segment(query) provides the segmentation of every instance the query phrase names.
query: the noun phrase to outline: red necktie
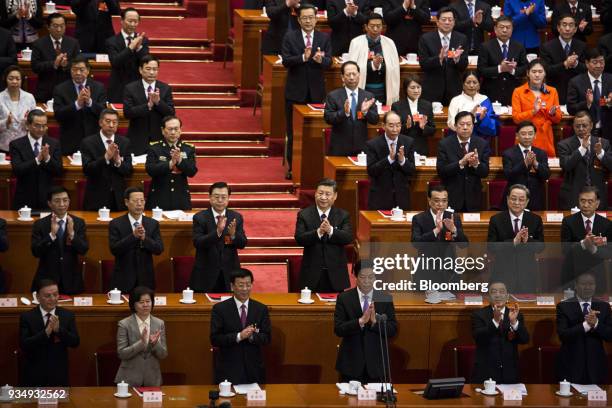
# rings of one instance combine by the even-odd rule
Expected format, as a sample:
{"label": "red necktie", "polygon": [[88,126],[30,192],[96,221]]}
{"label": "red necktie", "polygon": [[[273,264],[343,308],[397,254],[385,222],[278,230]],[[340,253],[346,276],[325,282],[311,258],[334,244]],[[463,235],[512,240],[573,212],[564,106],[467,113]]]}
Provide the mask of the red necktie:
{"label": "red necktie", "polygon": [[309,48],[312,46],[311,42],[311,38],[310,34],[307,34],[306,37],[306,47]]}
{"label": "red necktie", "polygon": [[243,303],[240,308],[241,310],[240,318],[242,327],[243,329],[245,328],[247,323],[247,318],[246,307]]}
{"label": "red necktie", "polygon": [[592,230],[591,224],[591,220],[589,219],[587,219],[585,223],[585,231],[588,236],[589,232],[590,234]]}

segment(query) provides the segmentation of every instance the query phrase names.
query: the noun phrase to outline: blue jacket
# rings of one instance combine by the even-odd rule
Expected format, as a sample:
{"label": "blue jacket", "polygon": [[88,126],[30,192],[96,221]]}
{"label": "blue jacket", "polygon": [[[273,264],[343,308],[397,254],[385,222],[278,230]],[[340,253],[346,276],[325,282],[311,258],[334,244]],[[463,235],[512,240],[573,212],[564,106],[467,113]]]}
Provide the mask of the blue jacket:
{"label": "blue jacket", "polygon": [[[503,13],[513,19],[513,30],[512,39],[522,43],[526,49],[539,47],[540,43],[539,35],[537,29],[546,27],[546,14],[545,5],[543,0],[529,0],[524,2],[520,0],[505,0]],[[524,8],[528,7],[531,3],[535,3],[535,10],[528,16],[520,11]]]}

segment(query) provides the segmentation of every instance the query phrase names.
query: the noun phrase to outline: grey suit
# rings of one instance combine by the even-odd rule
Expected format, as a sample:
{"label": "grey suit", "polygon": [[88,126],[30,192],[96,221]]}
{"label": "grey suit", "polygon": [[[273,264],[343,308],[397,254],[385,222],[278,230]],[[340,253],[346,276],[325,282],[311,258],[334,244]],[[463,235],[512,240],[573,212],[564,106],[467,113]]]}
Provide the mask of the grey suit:
{"label": "grey suit", "polygon": [[150,342],[145,345],[141,340],[136,314],[132,315],[118,322],[117,343],[117,352],[121,362],[115,378],[116,383],[123,381],[127,382],[131,386],[160,386],[162,383],[162,379],[159,361],[167,356],[167,352],[164,321],[151,315],[150,318],[150,334],[154,333],[161,329],[161,335],[157,343],[153,347]]}

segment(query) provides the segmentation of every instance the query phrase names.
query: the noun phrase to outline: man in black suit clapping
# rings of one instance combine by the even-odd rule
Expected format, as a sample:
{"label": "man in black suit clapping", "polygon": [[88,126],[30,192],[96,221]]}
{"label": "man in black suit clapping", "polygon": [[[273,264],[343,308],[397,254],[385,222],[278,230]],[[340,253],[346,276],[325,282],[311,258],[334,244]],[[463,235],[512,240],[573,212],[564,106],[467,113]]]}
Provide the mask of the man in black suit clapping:
{"label": "man in black suit clapping", "polygon": [[114,31],[111,16],[120,14],[121,10],[119,0],[71,0],[71,8],[76,16],[76,23],[75,36],[79,41],[82,51],[86,53],[107,53],[105,45],[105,40],[114,35]]}
{"label": "man in black suit clapping", "polygon": [[384,20],[387,26],[386,34],[395,44],[399,55],[405,56],[408,53],[416,53],[418,48],[418,39],[421,35],[422,31],[422,25],[429,23],[431,18],[428,0],[385,0],[383,3],[383,12]]}
{"label": "man in black suit clapping", "polygon": [[348,52],[350,43],[352,39],[362,34],[363,26],[367,21],[367,17],[371,10],[369,4],[370,0],[327,0],[327,10],[328,22],[332,30],[330,36],[333,55],[338,56]]}
{"label": "man in black suit clapping", "polygon": [[484,40],[485,34],[491,32],[494,26],[494,22],[491,15],[491,7],[485,0],[456,0],[449,6],[455,10],[457,18],[455,26],[455,30],[461,32],[467,37],[469,46],[468,50],[470,55],[477,55]]}

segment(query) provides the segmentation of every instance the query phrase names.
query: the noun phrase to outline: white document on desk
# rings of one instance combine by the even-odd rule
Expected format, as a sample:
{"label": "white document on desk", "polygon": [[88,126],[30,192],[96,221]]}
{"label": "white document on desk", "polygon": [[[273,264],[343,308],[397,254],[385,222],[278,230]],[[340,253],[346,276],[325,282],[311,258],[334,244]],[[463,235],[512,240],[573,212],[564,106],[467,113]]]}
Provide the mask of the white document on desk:
{"label": "white document on desk", "polygon": [[234,388],[237,394],[242,394],[246,395],[248,391],[261,391],[261,389],[258,383],[252,383],[250,384],[240,384],[234,385]]}
{"label": "white document on desk", "polygon": [[572,387],[579,393],[584,394],[586,394],[590,391],[602,391],[602,390],[598,385],[594,384],[586,384],[588,385],[582,384],[577,384],[571,383]]}
{"label": "white document on desk", "polygon": [[147,154],[140,155],[136,156],[137,155],[132,154],[132,164],[135,165],[142,164],[146,164]]}
{"label": "white document on desk", "polygon": [[527,395],[527,390],[525,385],[521,383],[517,383],[519,384],[498,384],[497,387],[500,391],[503,394],[510,391],[515,390],[519,391],[522,395]]}

